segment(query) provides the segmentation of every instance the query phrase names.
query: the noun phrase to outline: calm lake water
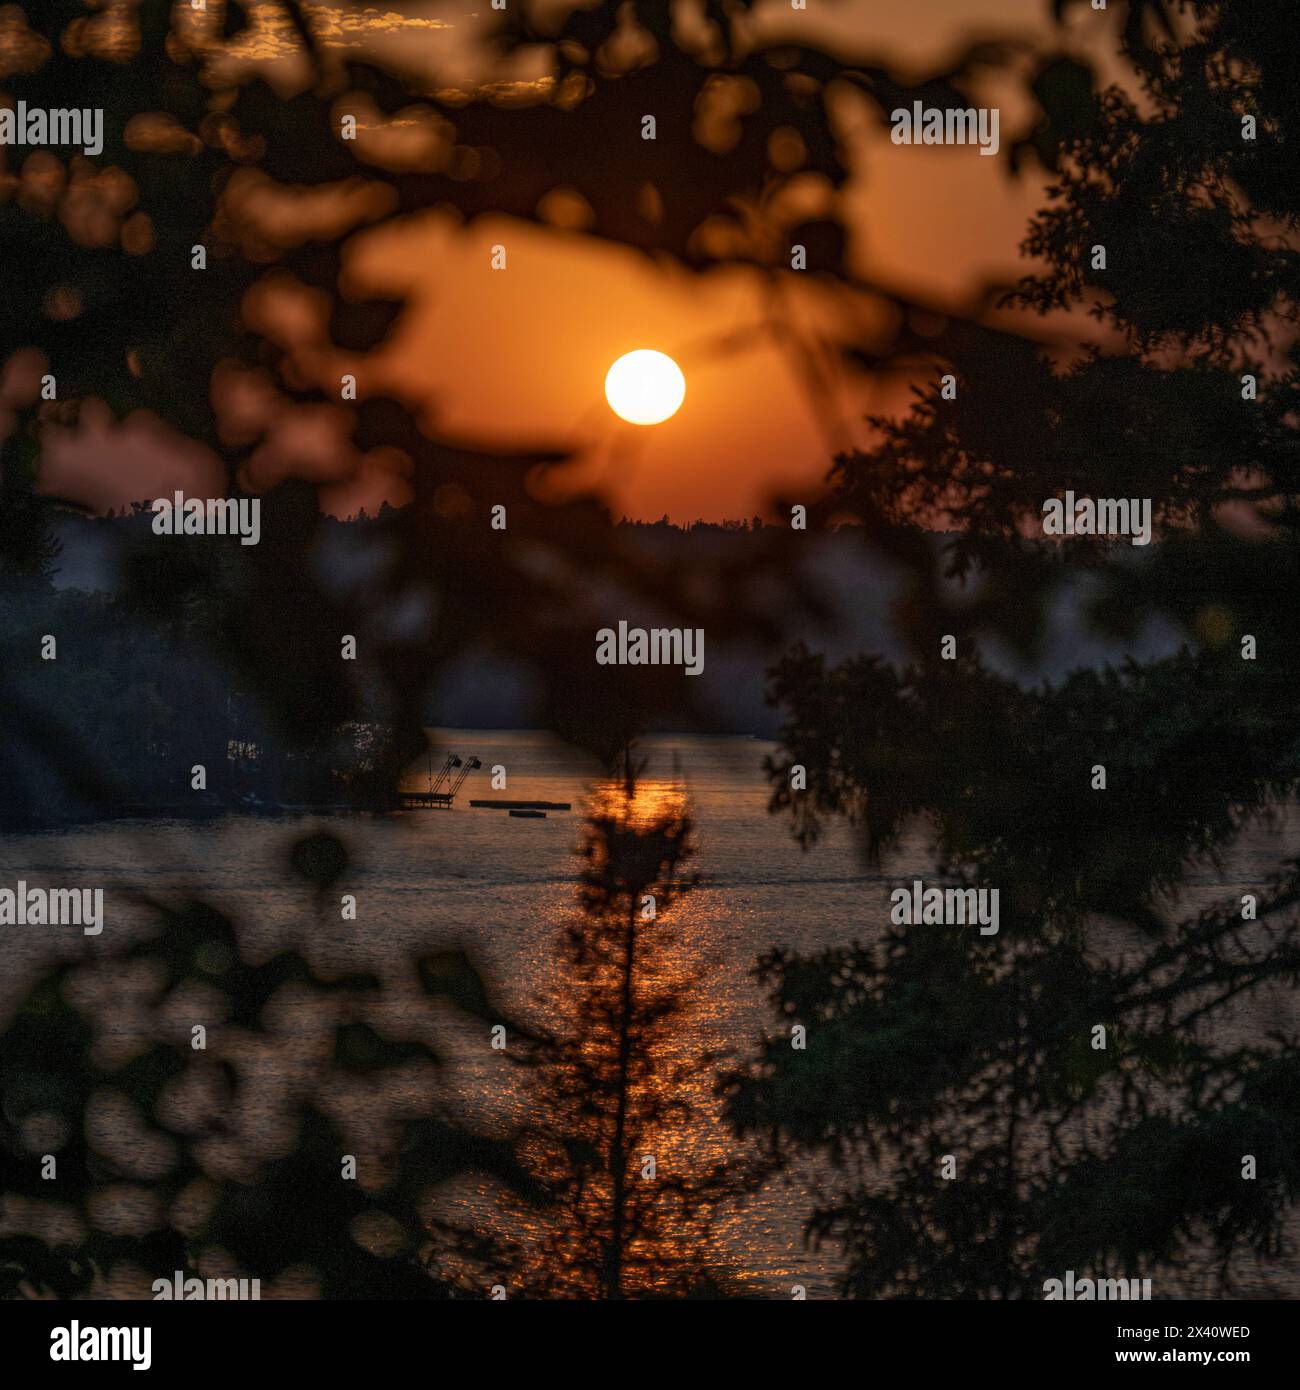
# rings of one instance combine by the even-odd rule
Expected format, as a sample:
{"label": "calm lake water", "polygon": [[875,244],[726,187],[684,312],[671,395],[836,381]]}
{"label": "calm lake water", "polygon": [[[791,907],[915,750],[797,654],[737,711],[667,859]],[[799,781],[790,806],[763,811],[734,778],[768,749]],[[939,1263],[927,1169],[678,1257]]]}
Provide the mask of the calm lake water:
{"label": "calm lake water", "polygon": [[[369,1016],[395,1036],[424,1036],[447,1057],[437,1096],[479,1127],[506,1126],[530,1104],[511,1067],[484,1046],[484,1026],[449,1011],[433,1019],[412,981],[409,961],[431,947],[462,945],[486,972],[504,1012],[528,1018],[560,968],[561,929],[575,915],[576,846],[583,802],[593,788],[597,769],[542,734],[515,731],[459,730],[434,735],[434,746],[478,756],[485,765],[466,782],[456,808],[384,818],[229,817],[211,822],[137,821],[49,834],[0,837],[0,879],[106,887],[106,924],[102,937],[87,941],[74,929],[9,929],[13,967],[0,982],[0,1009],[12,1004],[51,945],[90,956],[110,953],[148,920],[126,894],[141,891],[167,899],[201,895],[232,917],[253,960],[293,945],[323,969],[365,968],[385,976],[384,1000]],[[750,973],[756,957],[776,945],[803,952],[874,937],[888,920],[889,887],[930,871],[929,840],[920,828],[905,839],[881,876],[864,871],[845,828],[836,825],[810,853],[801,852],[782,820],[769,816],[761,763],[770,746],[752,739],[661,736],[646,741],[644,783],[681,780],[688,792],[697,828],[699,887],[670,910],[675,947],[682,962],[705,970],[707,987],[695,993],[674,1044],[686,1060],[717,1049],[743,1059],[778,1022]],[[784,1298],[800,1283],[811,1297],[831,1295],[838,1266],[835,1251],[808,1249],[800,1229],[812,1202],[807,1174],[777,1180],[723,1225],[725,1261],[758,1293]],[[287,998],[267,1010],[274,1039],[265,1049],[266,1094],[238,1120],[251,1147],[275,1131],[276,1093],[312,1055],[323,1025]],[[353,863],[339,889],[358,895],[358,921],[341,922],[335,905],[321,913],[285,871],[289,844],[316,824],[325,824],[347,844]],[[1222,872],[1190,873],[1184,904],[1193,907],[1256,888],[1279,861],[1293,817],[1246,836]],[[701,1066],[695,1125],[664,1143],[672,1162],[693,1165],[728,1157],[737,1142],[717,1121],[708,1070]],[[363,1091],[342,1097],[360,1147],[414,1096]],[[1297,1024],[1294,999],[1281,991],[1252,1001],[1239,1026],[1258,1035]],[[573,801],[573,810],[530,821],[467,806],[470,796]],[[111,1018],[125,1048],[139,1025],[129,972],[114,979]],[[1294,1273],[1244,1268],[1242,1289],[1297,1291]],[[485,1216],[493,1193],[469,1183],[447,1195],[452,1206]],[[508,788],[492,791],[487,770],[495,763],[507,768]],[[1203,1271],[1192,1270],[1181,1292],[1194,1292]],[[413,790],[427,784],[423,771],[407,780]]]}

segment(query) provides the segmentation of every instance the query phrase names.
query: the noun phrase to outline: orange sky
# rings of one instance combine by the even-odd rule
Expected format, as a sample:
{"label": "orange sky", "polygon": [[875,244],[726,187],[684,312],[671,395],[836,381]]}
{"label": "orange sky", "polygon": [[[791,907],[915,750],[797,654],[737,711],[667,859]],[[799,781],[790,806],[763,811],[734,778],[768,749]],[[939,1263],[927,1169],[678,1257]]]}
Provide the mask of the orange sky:
{"label": "orange sky", "polygon": [[[347,291],[409,297],[410,306],[389,344],[364,368],[362,392],[394,392],[423,401],[429,432],[480,448],[523,446],[575,448],[583,461],[570,481],[599,485],[616,513],[683,520],[751,516],[778,490],[795,499],[813,495],[835,448],[865,440],[864,413],[900,406],[907,393],[862,376],[838,376],[838,420],[811,402],[791,362],[761,328],[764,311],[753,277],[734,269],[695,275],[602,241],[496,217],[463,227],[445,214],[431,212],[355,234],[346,251]],[[864,103],[841,116],[852,177],[848,191],[854,264],[872,277],[929,301],[958,305],[977,284],[1023,273],[1016,250],[1029,213],[1043,201],[1041,170],[1012,180],[1002,158],[980,158],[977,148],[893,147],[880,117]],[[903,75],[920,78],[940,67],[954,44],[977,36],[1043,34],[1048,27],[1048,0],[914,0],[884,7],[871,0],[810,0],[806,12],[774,0],[754,20],[761,27],[892,63]],[[418,58],[432,71],[463,71],[481,0],[464,5],[402,16],[372,12],[369,27],[330,23],[338,45]],[[619,423],[602,400],[603,375],[616,356],[637,347],[655,347],[677,357],[688,379],[685,403],[672,421],[645,429]],[[1003,149],[1032,126],[1036,111],[1014,76],[992,74],[979,103],[1000,106]],[[875,311],[819,288],[793,310],[799,323],[833,330],[840,316]],[[1072,42],[1096,54],[1118,18],[1080,6],[1072,10]],[[64,440],[45,483],[73,491],[87,462]],[[144,494],[137,479],[114,485],[102,470],[88,488],[100,506]],[[264,17],[250,55],[261,64],[283,54],[286,34]],[[492,270],[489,247],[498,242],[508,247],[508,269]],[[361,492],[346,489],[327,502],[331,509],[354,506]],[[138,421],[109,430],[135,449]],[[114,441],[100,434],[96,450],[99,470]],[[538,75],[526,59],[519,78]]]}
{"label": "orange sky", "polygon": [[[429,215],[405,229],[385,228],[357,236],[351,261],[361,285],[413,297],[403,329],[366,377],[378,372],[387,386],[431,393],[430,426],[446,437],[479,445],[576,444],[587,462],[573,480],[596,482],[620,512],[679,521],[749,516],[777,490],[796,498],[811,493],[827,471],[832,448],[867,438],[862,416],[906,401],[906,389],[859,376],[840,380],[840,421],[828,420],[806,393],[790,360],[758,328],[764,313],[753,278],[734,270],[698,275],[658,266],[617,245],[499,219],[463,228]],[[1016,249],[1029,215],[1042,202],[1042,180],[1032,168],[1022,180],[1011,180],[1001,159],[980,158],[975,148],[899,147],[889,143],[886,127],[865,104],[846,117],[853,175],[849,190],[855,263],[877,280],[940,302],[959,303],[977,283],[1024,273]],[[981,7],[952,0],[917,0],[899,7],[849,0],[795,12],[783,1],[761,9],[759,24],[809,41],[828,36],[845,53],[883,55],[910,76],[934,71],[955,44],[980,35],[1045,31],[1045,0],[1006,0]],[[678,357],[687,377],[687,399],[673,420],[647,429],[621,424],[602,401],[603,375],[614,358],[636,347],[654,347]],[[1002,78],[980,99],[1002,108],[1003,146],[1032,125],[1037,113],[1013,80]],[[741,330],[744,344],[718,356],[698,347]],[[508,247],[508,269],[492,271],[488,249],[497,241]],[[1112,17],[1086,12],[1082,29],[1101,35]],[[835,305],[818,302],[832,319]]]}

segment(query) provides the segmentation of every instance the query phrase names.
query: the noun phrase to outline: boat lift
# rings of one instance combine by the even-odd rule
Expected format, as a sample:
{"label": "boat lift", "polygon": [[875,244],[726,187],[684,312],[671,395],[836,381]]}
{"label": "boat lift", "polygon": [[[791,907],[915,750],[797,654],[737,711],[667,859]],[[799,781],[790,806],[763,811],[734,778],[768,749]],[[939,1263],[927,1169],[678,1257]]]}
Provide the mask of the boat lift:
{"label": "boat lift", "polygon": [[443,765],[435,778],[432,771],[432,755],[430,751],[429,786],[427,792],[399,792],[403,807],[423,807],[433,809],[448,809],[453,805],[455,797],[472,771],[480,769],[483,763],[476,757],[470,757],[467,762],[452,752],[448,752]]}

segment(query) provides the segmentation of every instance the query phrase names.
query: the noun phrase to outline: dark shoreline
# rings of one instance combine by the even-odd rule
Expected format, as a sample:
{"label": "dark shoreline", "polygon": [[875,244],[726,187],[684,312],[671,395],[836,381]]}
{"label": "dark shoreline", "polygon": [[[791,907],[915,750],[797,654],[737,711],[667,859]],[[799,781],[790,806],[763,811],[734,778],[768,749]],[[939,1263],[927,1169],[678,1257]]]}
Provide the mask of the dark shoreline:
{"label": "dark shoreline", "polygon": [[78,815],[0,818],[0,836],[68,831],[84,827],[130,821],[158,819],[202,822],[219,820],[231,815],[271,819],[309,816],[336,817],[358,815],[394,815],[404,812],[400,804],[357,805],[342,803],[304,804],[258,807],[236,804],[197,807],[190,805],[129,806],[112,813],[103,812]]}

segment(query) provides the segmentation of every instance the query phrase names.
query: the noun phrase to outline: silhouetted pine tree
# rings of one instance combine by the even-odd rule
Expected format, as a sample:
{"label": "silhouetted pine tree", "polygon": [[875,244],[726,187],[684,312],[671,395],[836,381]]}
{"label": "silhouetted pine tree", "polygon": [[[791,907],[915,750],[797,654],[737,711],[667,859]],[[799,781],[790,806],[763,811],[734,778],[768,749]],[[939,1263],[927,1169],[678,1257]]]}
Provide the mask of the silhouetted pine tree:
{"label": "silhouetted pine tree", "polygon": [[[585,821],[580,851],[579,909],[561,931],[555,984],[538,1003],[546,1025],[511,1038],[511,1055],[522,1067],[530,1119],[512,1141],[546,1198],[525,1208],[502,1192],[491,1229],[506,1256],[501,1274],[509,1296],[604,1299],[725,1296],[737,1292],[716,1241],[716,1220],[725,1206],[740,1200],[759,1172],[751,1157],[733,1152],[720,1160],[700,1138],[713,1098],[704,1084],[717,1058],[691,1045],[688,1010],[699,997],[703,967],[683,965],[673,921],[681,900],[691,890],[692,824],[682,790],[662,782],[634,782],[601,786]],[[455,1240],[433,1266],[445,1278],[452,1269],[476,1270]],[[461,1273],[471,1287],[482,1287],[477,1273]]]}
{"label": "silhouetted pine tree", "polygon": [[[1031,1296],[1067,1270],[1154,1279],[1168,1293],[1192,1270],[1226,1290],[1250,1253],[1281,1275],[1288,1213],[1300,1182],[1300,1056],[1294,1023],[1262,1036],[1256,1019],[1300,980],[1300,872],[1293,857],[1199,914],[1172,898],[1193,859],[1218,861],[1268,809],[1293,800],[1300,774],[1295,692],[1300,677],[1297,320],[1300,212],[1300,12],[1268,1],[1253,6],[1132,4],[1126,39],[1145,91],[1093,93],[1086,69],[1046,64],[1039,92],[1047,116],[1030,143],[1057,169],[1050,204],[1034,219],[1023,250],[1047,262],[1010,295],[1027,309],[1091,308],[1109,335],[1102,346],[1067,353],[968,328],[953,334],[932,365],[957,377],[956,399],[929,388],[906,419],[881,422],[878,448],[837,461],[828,513],[853,513],[910,579],[899,611],[915,657],[900,670],[868,655],[835,667],[799,650],[775,672],[773,695],[788,711],[772,799],[809,843],[825,817],[848,817],[877,863],[916,816],[934,825],[939,876],[1001,891],[1001,933],[929,926],[885,929],[881,940],[801,959],[774,952],[759,968],[785,1018],[809,1028],[806,1052],[775,1035],[752,1070],[730,1078],[732,1120],[787,1147],[845,1159],[848,1176],[810,1218],[809,1231],[846,1251],[845,1291],[856,1296]],[[1172,629],[1177,651],[1026,688],[989,669],[986,642],[1029,657],[1042,650],[1054,605],[1083,594],[1099,631],[1119,640]],[[1159,541],[1147,551],[1101,538],[1033,539],[1044,501],[1065,494],[1151,499]],[[794,765],[807,768],[807,791],[791,790]],[[957,637],[957,660],[942,660],[943,635]]]}

